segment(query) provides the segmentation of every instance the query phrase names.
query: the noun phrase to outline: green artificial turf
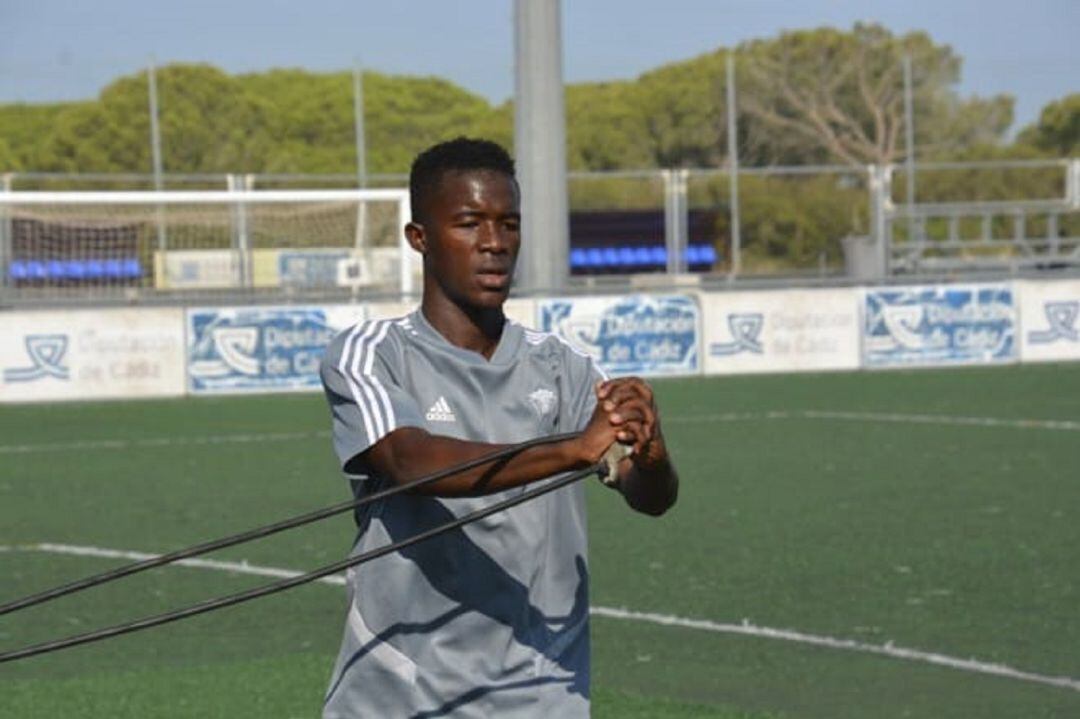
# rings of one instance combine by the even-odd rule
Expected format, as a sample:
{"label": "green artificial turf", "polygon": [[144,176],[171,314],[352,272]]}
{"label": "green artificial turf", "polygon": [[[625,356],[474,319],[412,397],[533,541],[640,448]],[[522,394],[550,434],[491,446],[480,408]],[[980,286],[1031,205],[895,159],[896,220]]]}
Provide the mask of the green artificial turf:
{"label": "green artificial turf", "polygon": [[[599,616],[593,619],[594,714],[599,717],[1080,717],[1080,690],[866,653],[727,631],[724,626],[746,624],[877,646],[894,645],[1080,682],[1080,561],[1080,364],[955,370],[688,379],[655,382],[667,436],[683,478],[679,505],[659,520],[630,513],[619,497],[594,482],[589,491],[592,604],[714,623],[689,627]],[[329,446],[327,411],[319,394],[0,407],[0,547],[0,601],[119,564],[116,560],[26,550],[24,546],[47,542],[159,553],[346,499]],[[339,586],[315,585],[167,627],[0,667],[0,717],[312,716],[316,714],[341,630],[344,596]],[[170,567],[0,619],[0,650],[78,632],[264,583],[265,578],[212,570]],[[218,553],[213,558],[296,570],[342,558],[352,539],[351,519],[345,517]],[[1061,425],[1023,424],[1027,420],[1061,420]]]}

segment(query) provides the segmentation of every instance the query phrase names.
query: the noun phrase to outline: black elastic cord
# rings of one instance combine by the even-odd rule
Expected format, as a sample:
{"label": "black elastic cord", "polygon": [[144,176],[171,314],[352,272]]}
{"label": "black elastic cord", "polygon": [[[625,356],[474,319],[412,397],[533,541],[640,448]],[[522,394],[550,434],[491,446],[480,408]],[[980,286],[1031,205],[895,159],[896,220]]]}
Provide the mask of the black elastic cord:
{"label": "black elastic cord", "polygon": [[420,488],[452,475],[492,462],[507,458],[535,446],[554,443],[578,437],[580,433],[574,432],[531,439],[439,471],[405,484],[393,486],[358,499],[351,500],[227,537],[203,543],[123,566],[62,585],[0,605],[0,616],[153,568],[268,536],[282,531],[318,521],[400,493]]}
{"label": "black elastic cord", "polygon": [[602,474],[607,471],[606,465],[600,463],[551,481],[540,487],[494,504],[397,542],[334,563],[300,576],[283,580],[231,595],[201,602],[181,609],[86,633],[44,643],[1,654],[0,663],[22,659],[58,650],[105,639],[161,625],[185,618],[234,605],[289,589],[394,552],[524,502],[564,487],[595,473]]}

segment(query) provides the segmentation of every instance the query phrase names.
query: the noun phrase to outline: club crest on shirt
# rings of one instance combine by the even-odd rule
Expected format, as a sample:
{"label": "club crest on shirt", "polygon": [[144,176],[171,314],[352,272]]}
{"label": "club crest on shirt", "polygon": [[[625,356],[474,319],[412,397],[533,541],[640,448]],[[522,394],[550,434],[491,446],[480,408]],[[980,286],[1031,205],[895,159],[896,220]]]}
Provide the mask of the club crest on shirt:
{"label": "club crest on shirt", "polygon": [[538,416],[542,418],[549,414],[554,409],[556,402],[556,395],[551,389],[541,388],[534,391],[528,395],[528,400],[538,414]]}

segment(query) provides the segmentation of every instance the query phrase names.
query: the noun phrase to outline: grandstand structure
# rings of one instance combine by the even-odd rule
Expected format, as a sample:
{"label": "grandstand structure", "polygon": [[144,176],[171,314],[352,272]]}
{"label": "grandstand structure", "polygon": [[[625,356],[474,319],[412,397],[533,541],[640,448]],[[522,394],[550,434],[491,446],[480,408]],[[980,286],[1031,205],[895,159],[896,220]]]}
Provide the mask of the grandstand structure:
{"label": "grandstand structure", "polygon": [[[99,187],[146,187],[143,177],[6,175],[0,188],[0,304],[14,306],[125,302],[249,302],[402,297],[418,293],[419,263],[401,232],[408,215],[406,177],[374,178],[382,189],[310,189],[349,183],[348,177],[175,177],[168,184],[204,189],[103,190]],[[738,228],[723,186],[730,173],[716,169],[571,174],[568,261],[569,290],[693,284],[702,287],[764,282],[825,284],[999,277],[1080,272],[1080,159],[999,163],[924,163],[917,168],[921,175],[956,172],[1041,173],[1048,178],[1046,196],[898,199],[892,179],[904,169],[897,166],[740,168],[745,183],[760,178],[764,192],[797,202],[806,177],[834,184],[839,202],[866,216],[866,235],[827,238],[838,250],[809,265],[756,268],[739,261],[738,233],[754,238],[750,219]],[[795,236],[803,230],[795,225],[781,228]],[[742,203],[756,201],[745,189]]]}
{"label": "grandstand structure", "polygon": [[[1080,269],[1080,159],[1055,162],[1060,169],[1062,192],[1060,196],[1001,200],[978,200],[905,204],[891,201],[891,167],[879,172],[878,178],[881,188],[882,246],[886,251],[884,275],[917,275],[923,273],[964,274],[978,272],[1013,274],[1025,271]],[[927,169],[963,171],[979,167],[979,163],[957,163],[932,163]],[[1006,168],[1047,167],[1042,162],[1005,163]]]}

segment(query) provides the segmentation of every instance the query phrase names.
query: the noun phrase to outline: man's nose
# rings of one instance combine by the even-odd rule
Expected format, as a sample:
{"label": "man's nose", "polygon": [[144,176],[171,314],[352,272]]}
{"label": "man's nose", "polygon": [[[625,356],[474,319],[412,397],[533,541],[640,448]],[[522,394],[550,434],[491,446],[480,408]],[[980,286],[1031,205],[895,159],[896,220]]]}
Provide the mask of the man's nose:
{"label": "man's nose", "polygon": [[501,223],[493,222],[489,223],[485,222],[481,228],[480,246],[484,251],[503,253],[509,251],[512,243],[511,232],[501,225]]}

